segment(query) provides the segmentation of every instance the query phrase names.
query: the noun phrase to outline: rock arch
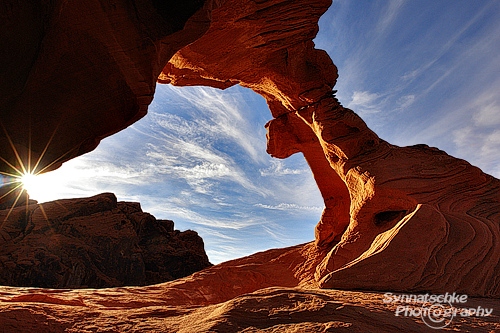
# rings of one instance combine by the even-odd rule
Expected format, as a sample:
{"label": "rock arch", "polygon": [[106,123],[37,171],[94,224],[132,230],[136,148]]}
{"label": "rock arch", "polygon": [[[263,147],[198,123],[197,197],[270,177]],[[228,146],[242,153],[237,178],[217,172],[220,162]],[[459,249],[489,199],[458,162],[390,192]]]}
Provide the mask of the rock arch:
{"label": "rock arch", "polygon": [[[314,268],[316,280],[321,287],[444,292],[449,291],[486,296],[499,296],[500,246],[500,182],[465,161],[454,158],[437,149],[425,146],[397,147],[382,140],[351,110],[345,108],[336,100],[333,90],[338,72],[326,52],[315,49],[312,41],[318,30],[317,21],[330,4],[330,0],[294,1],[208,0],[203,6],[198,2],[180,17],[189,17],[194,8],[200,8],[179,31],[178,22],[172,27],[149,1],[119,2],[112,5],[97,0],[69,8],[62,0],[47,4],[39,2],[42,9],[12,1],[5,12],[2,30],[26,17],[32,18],[18,27],[31,37],[19,47],[9,38],[1,42],[13,46],[17,53],[25,51],[30,61],[22,63],[18,70],[4,74],[14,83],[11,88],[1,87],[4,108],[1,121],[4,133],[0,139],[1,171],[8,172],[21,161],[13,153],[15,147],[25,161],[29,152],[46,169],[55,168],[64,161],[94,149],[102,138],[122,129],[143,116],[153,96],[155,81],[177,85],[204,85],[223,88],[238,84],[251,89],[265,97],[274,118],[268,124],[268,153],[281,159],[299,151],[304,153],[325,200],[325,211],[316,229],[315,245],[304,246],[308,259],[294,267],[294,273],[300,281],[311,280],[312,274],[308,267]],[[17,63],[11,55],[2,57],[2,68]]]}

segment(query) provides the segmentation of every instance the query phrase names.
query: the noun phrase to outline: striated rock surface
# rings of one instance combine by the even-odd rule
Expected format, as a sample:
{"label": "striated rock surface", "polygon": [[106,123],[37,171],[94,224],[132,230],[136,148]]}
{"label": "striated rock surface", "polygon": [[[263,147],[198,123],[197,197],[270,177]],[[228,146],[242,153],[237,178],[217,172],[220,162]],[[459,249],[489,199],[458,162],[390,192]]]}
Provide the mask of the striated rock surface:
{"label": "striated rock surface", "polygon": [[54,288],[95,288],[148,285],[172,280],[189,275],[204,268],[211,266],[206,255],[203,242],[196,232],[190,230],[182,232],[174,229],[174,222],[167,220],[157,220],[151,215],[142,211],[139,203],[129,202],[118,202],[114,194],[105,193],[90,198],[61,200],[0,211],[0,267],[0,285]]}
{"label": "striated rock surface", "polygon": [[[425,324],[422,317],[394,316],[400,303],[386,303],[387,297],[382,293],[317,289],[307,286],[308,269],[315,269],[309,263],[314,256],[311,250],[316,246],[312,243],[285,249],[271,250],[211,267],[185,278],[153,286],[116,288],[97,290],[56,290],[24,288],[0,287],[0,332],[125,332],[335,332],[437,332]],[[499,299],[469,298],[464,308],[494,308],[493,314],[487,317],[456,317],[443,331],[482,332],[487,333],[500,331],[500,320],[497,310],[500,305]]]}
{"label": "striated rock surface", "polygon": [[212,12],[212,23],[206,34],[175,54],[163,70],[158,82],[180,85],[205,85],[222,88],[237,84],[251,88],[266,99],[274,119],[268,123],[268,153],[280,159],[302,151],[310,167],[325,201],[325,209],[316,229],[316,250],[321,253],[315,274],[319,285],[326,288],[427,291],[438,292],[453,291],[475,295],[500,297],[500,181],[464,161],[429,146],[398,147],[387,143],[370,130],[359,116],[339,103],[332,90],[338,77],[336,67],[324,51],[314,49],[312,39],[317,31],[317,20],[330,4],[330,0],[249,2],[240,0],[228,0]]}

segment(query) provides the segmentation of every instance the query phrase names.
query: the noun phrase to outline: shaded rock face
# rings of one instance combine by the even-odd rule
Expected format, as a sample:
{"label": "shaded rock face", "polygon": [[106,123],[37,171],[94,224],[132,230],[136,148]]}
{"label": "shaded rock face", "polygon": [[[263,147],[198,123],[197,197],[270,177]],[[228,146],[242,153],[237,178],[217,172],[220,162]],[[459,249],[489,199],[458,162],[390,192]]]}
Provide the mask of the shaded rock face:
{"label": "shaded rock face", "polygon": [[297,152],[303,152],[325,201],[325,209],[316,229],[316,246],[321,258],[318,262],[315,277],[320,286],[329,288],[430,291],[438,292],[453,291],[477,295],[500,296],[500,181],[464,161],[429,146],[397,147],[382,140],[351,110],[343,107],[335,97],[333,89],[337,78],[337,69],[324,51],[314,49],[312,39],[317,31],[317,20],[330,4],[330,0],[249,2],[240,0],[228,0],[212,12],[212,23],[207,33],[175,54],[159,77],[159,82],[180,85],[204,85],[223,88],[236,84],[251,88],[266,99],[274,119],[268,123],[268,153],[277,158],[285,158]]}
{"label": "shaded rock face", "polygon": [[183,232],[174,229],[174,222],[167,220],[157,220],[151,215],[142,211],[139,203],[125,202],[118,202],[113,194],[107,193],[88,198],[61,200],[0,211],[0,218],[3,222],[0,227],[0,285],[54,288],[100,288],[118,286],[147,285],[168,281],[189,275],[204,268],[211,266],[206,255],[203,242],[196,232],[190,230]]}
{"label": "shaded rock face", "polygon": [[[178,50],[203,34],[208,26],[210,9],[200,0],[169,1],[151,0],[112,1],[102,0],[52,1],[38,0],[30,1],[4,0],[0,5],[0,174],[18,175],[26,170],[41,172],[57,168],[63,162],[92,150],[98,145],[101,139],[125,128],[145,115],[153,96],[158,75],[167,61]],[[0,199],[6,193],[6,189],[0,189]]]}

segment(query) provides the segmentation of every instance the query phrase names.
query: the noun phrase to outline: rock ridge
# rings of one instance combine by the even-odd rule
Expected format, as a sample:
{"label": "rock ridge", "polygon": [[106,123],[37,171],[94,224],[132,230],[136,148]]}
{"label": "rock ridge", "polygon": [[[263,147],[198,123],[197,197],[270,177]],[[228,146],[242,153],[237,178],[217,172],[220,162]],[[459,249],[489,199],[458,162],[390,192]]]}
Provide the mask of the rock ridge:
{"label": "rock ridge", "polygon": [[118,202],[115,195],[111,193],[104,193],[88,198],[60,200],[0,211],[0,218],[3,222],[0,226],[0,285],[51,288],[98,288],[148,285],[169,281],[189,275],[211,265],[205,252],[203,241],[196,232],[190,230],[182,232],[175,230],[173,220],[158,220],[151,215],[143,212],[139,203],[129,202]]}

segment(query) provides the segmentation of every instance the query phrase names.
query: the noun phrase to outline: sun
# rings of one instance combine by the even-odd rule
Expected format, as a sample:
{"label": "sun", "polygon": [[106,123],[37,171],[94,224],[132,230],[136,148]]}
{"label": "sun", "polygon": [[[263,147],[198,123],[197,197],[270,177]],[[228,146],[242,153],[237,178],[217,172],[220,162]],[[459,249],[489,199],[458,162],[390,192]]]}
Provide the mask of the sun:
{"label": "sun", "polygon": [[20,181],[22,185],[23,189],[24,189],[29,193],[37,192],[39,183],[37,180],[37,175],[33,173],[28,172],[20,176]]}
{"label": "sun", "polygon": [[60,189],[61,177],[53,175],[51,177],[49,171],[67,155],[66,153],[55,159],[49,162],[43,159],[46,153],[55,136],[58,127],[55,128],[53,133],[40,153],[33,154],[31,143],[31,127],[29,130],[27,150],[23,150],[22,154],[17,148],[6,129],[0,121],[0,134],[2,129],[15,157],[15,161],[10,161],[0,156],[0,164],[2,164],[2,170],[0,170],[0,203],[4,198],[6,201],[13,200],[12,209],[24,193],[28,193],[29,197],[39,202],[45,202],[49,200],[55,200],[54,196],[58,196]]}
{"label": "sun", "polygon": [[70,182],[69,178],[75,174],[71,172],[65,172],[66,168],[64,168],[55,173],[51,172],[39,173],[26,170],[26,171],[14,177],[13,183],[16,183],[17,187],[27,192],[30,198],[39,202],[45,202],[60,199],[64,194]]}

